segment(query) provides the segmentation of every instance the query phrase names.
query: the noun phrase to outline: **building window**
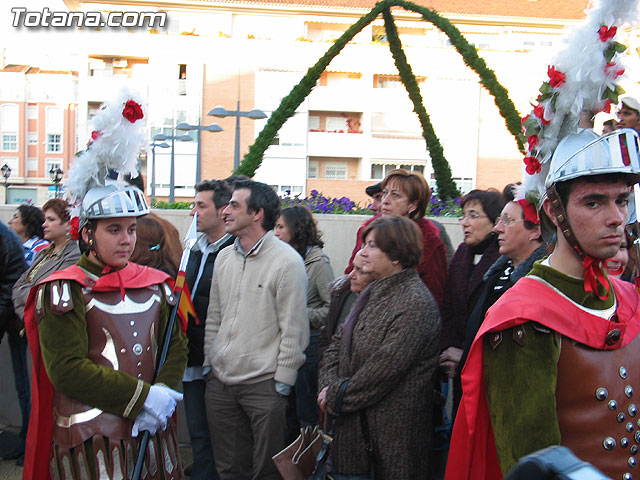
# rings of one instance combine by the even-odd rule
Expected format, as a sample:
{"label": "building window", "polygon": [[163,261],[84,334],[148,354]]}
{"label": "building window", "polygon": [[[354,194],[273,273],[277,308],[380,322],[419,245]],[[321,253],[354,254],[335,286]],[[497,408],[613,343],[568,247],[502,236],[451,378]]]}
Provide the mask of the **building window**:
{"label": "building window", "polygon": [[62,153],[62,145],[63,123],[64,113],[62,108],[58,107],[47,107],[46,110],[46,153]]}
{"label": "building window", "polygon": [[59,153],[62,151],[61,136],[60,134],[47,134],[46,151],[48,153]]}
{"label": "building window", "polygon": [[318,116],[309,116],[309,131],[316,131],[320,130],[320,117]]}
{"label": "building window", "polygon": [[27,111],[27,118],[30,119],[38,119],[38,106],[36,105],[29,105]]}
{"label": "building window", "polygon": [[30,171],[37,171],[37,158],[28,158],[27,161],[27,170]]}
{"label": "building window", "polygon": [[342,117],[326,117],[326,132],[336,132],[343,133],[347,131],[348,127],[346,118]]}
{"label": "building window", "polygon": [[381,180],[385,178],[388,173],[395,169],[402,169],[413,172],[424,174],[424,165],[397,164],[385,163],[377,163],[371,165],[371,180]]}
{"label": "building window", "polygon": [[19,162],[17,157],[1,157],[0,160],[0,165],[4,165],[6,164],[12,169],[11,173],[11,177],[15,177],[19,176],[20,171],[19,166]]}
{"label": "building window", "polygon": [[28,135],[28,144],[31,145],[37,145],[38,139],[38,133],[36,132],[29,132]]}
{"label": "building window", "polygon": [[19,112],[18,105],[14,104],[4,104],[1,109],[0,124],[2,127],[2,151],[18,151],[18,147],[19,117]]}
{"label": "building window", "polygon": [[45,160],[45,166],[46,170],[45,172],[47,176],[49,175],[49,171],[54,168],[54,170],[58,168],[62,169],[62,162],[60,159],[48,158],[46,159]]}
{"label": "building window", "polygon": [[7,133],[2,133],[2,151],[18,151],[17,142],[17,135],[12,133],[11,134]]}
{"label": "building window", "polygon": [[325,168],[324,177],[327,179],[332,179],[343,180],[347,179],[347,164],[344,162],[325,162]]}
{"label": "building window", "polygon": [[309,161],[308,164],[307,178],[313,179],[317,179],[318,177],[318,170],[319,166],[317,161]]}

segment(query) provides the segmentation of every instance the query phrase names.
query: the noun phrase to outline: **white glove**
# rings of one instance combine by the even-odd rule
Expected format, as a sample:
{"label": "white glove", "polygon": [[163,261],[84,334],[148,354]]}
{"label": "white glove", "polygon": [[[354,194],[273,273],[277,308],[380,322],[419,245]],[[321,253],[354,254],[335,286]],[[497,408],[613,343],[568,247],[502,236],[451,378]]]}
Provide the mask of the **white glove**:
{"label": "white glove", "polygon": [[182,401],[183,395],[180,393],[167,387],[160,385],[152,385],[146,398],[143,407],[143,409],[154,417],[162,422],[162,429],[166,428],[167,418],[173,415],[178,401]]}
{"label": "white glove", "polygon": [[132,436],[135,437],[140,433],[146,430],[153,436],[159,429],[166,429],[166,421],[163,427],[163,422],[150,414],[143,409],[139,414],[134,422],[132,429]]}

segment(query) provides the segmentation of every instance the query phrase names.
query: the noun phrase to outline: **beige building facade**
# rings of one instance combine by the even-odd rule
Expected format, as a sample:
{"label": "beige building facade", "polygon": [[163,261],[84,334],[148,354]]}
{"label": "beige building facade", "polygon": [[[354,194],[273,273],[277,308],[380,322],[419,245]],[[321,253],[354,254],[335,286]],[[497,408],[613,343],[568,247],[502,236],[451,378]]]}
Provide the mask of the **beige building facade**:
{"label": "beige building facade", "polygon": [[[169,196],[172,156],[174,168],[174,192],[176,200],[191,200],[197,179],[225,178],[232,173],[236,138],[236,117],[219,118],[207,115],[216,105],[230,111],[259,109],[269,116],[290,91],[343,32],[376,4],[372,1],[212,1],[190,0],[144,2],[140,1],[70,0],[63,2],[69,11],[166,11],[168,24],[160,29],[87,28],[59,33],[58,40],[67,47],[63,56],[38,57],[24,48],[5,48],[4,64],[49,68],[52,63],[75,71],[74,123],[78,133],[65,131],[65,143],[84,146],[91,131],[90,120],[100,103],[114,97],[123,85],[138,91],[148,106],[146,121],[150,145],[139,157],[149,196],[164,200]],[[313,189],[335,197],[347,196],[366,205],[364,187],[380,180],[395,167],[422,172],[433,187],[436,181],[420,127],[389,51],[381,18],[364,28],[331,63],[308,98],[302,102],[266,153],[255,178],[271,185],[281,194],[306,195]],[[418,80],[425,105],[460,189],[499,187],[521,178],[522,156],[488,92],[481,87],[477,74],[468,68],[442,32],[413,13],[395,7],[394,16],[407,57]],[[432,0],[417,2],[446,16],[474,45],[505,87],[520,113],[527,111],[566,30],[584,18],[589,2],[527,1],[476,2]],[[267,120],[239,119],[239,154],[242,159]],[[223,128],[222,132],[176,130],[181,122],[205,127],[215,122]],[[170,147],[152,146],[154,135],[189,136],[191,141],[165,141]],[[634,36],[623,32],[621,40],[632,44],[630,60],[635,63]],[[45,28],[34,32],[22,30],[18,35],[49,35]],[[20,149],[15,156],[30,157]],[[0,94],[0,105],[8,100]]]}

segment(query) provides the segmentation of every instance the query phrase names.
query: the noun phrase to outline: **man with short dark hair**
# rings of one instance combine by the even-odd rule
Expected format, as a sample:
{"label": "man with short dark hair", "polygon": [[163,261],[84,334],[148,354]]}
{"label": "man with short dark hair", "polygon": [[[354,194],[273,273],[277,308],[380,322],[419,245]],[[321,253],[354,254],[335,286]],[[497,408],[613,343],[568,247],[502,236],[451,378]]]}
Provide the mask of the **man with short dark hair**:
{"label": "man with short dark hair", "polygon": [[369,207],[370,210],[374,212],[374,214],[378,214],[380,210],[383,193],[382,190],[382,181],[377,183],[369,186],[365,188],[366,194],[374,200]]}
{"label": "man with short dark hair", "polygon": [[621,99],[619,108],[617,112],[618,121],[617,128],[631,128],[637,131],[640,131],[640,103],[635,98],[628,96]]}
{"label": "man with short dark hair", "polygon": [[232,244],[235,236],[225,232],[222,212],[231,197],[231,191],[226,182],[215,180],[201,182],[195,186],[196,194],[191,215],[197,214],[197,230],[202,233],[190,254],[186,272],[187,280],[197,318],[189,317],[187,332],[189,352],[187,366],[183,379],[184,402],[193,455],[193,464],[189,467],[192,480],[206,480],[219,479],[215,466],[207,420],[205,400],[205,384],[203,372],[204,354],[204,332],[214,263],[218,253],[224,248]]}
{"label": "man with short dark hair", "polygon": [[271,458],[284,447],[284,440],[286,399],[295,383],[298,369],[304,363],[304,352],[310,336],[306,310],[306,271],[300,255],[288,244],[279,240],[272,231],[280,214],[280,199],[268,185],[248,180],[235,182],[232,198],[222,212],[226,232],[237,236],[233,245],[222,250],[215,261],[205,333],[205,365],[211,367],[211,373],[207,376],[206,403],[217,469],[222,480],[281,479]]}
{"label": "man with short dark hair", "polygon": [[638,412],[636,393],[640,386],[635,370],[640,358],[640,315],[638,294],[633,284],[608,277],[602,263],[616,254],[624,237],[631,186],[640,180],[640,167],[637,147],[640,140],[635,130],[623,129],[601,138],[590,129],[569,135],[560,141],[551,159],[545,185],[541,216],[547,235],[556,232],[557,242],[550,256],[534,264],[530,273],[515,284],[490,308],[472,346],[462,376],[463,397],[456,417],[446,476],[447,480],[498,479],[506,475],[521,457],[550,446],[560,444],[569,448],[582,460],[592,463],[609,478],[631,479],[636,466],[640,437],[637,420]]}

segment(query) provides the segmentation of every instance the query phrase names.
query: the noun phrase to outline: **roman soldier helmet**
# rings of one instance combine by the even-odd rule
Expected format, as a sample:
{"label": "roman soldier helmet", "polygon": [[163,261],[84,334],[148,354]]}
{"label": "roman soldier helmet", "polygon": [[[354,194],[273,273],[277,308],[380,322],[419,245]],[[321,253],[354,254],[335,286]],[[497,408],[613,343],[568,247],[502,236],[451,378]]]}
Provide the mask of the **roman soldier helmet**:
{"label": "roman soldier helmet", "polygon": [[137,161],[138,155],[145,142],[142,122],[137,121],[144,117],[141,101],[132,92],[124,91],[116,100],[102,105],[98,113],[93,119],[94,129],[86,149],[78,154],[70,169],[69,178],[65,186],[75,203],[79,218],[79,230],[87,226],[91,220],[121,217],[139,217],[150,212],[142,191],[126,182],[125,177],[137,177]]}
{"label": "roman soldier helmet", "polygon": [[[551,201],[561,232],[580,257],[584,259],[584,253],[573,232],[567,218],[565,208],[556,189],[557,184],[582,177],[612,174],[623,174],[627,179],[628,185],[632,185],[640,181],[640,167],[639,154],[640,138],[634,129],[621,129],[599,137],[593,130],[583,130],[578,133],[569,135],[560,141],[551,159],[549,171],[545,183],[545,194],[543,198],[547,198]],[[549,222],[547,218],[543,224],[549,229]]]}
{"label": "roman soldier helmet", "polygon": [[149,208],[146,202],[144,195],[141,190],[133,186],[129,186],[119,189],[114,185],[109,185],[104,187],[96,187],[89,190],[82,201],[79,226],[80,231],[90,220],[123,217],[137,217],[145,215],[149,213]]}

